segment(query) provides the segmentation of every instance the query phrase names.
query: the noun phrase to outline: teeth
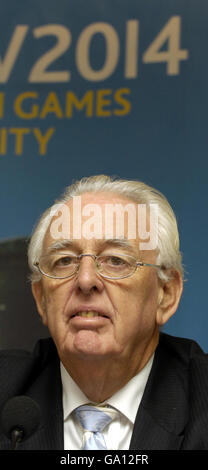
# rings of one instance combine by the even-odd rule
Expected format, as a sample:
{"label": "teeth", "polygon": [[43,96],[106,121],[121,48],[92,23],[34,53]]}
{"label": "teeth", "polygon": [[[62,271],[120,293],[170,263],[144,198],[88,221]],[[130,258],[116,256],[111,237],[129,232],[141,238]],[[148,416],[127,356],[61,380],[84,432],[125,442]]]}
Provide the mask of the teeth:
{"label": "teeth", "polygon": [[97,316],[99,316],[99,313],[98,312],[90,311],[88,312],[80,312],[76,315],[83,317],[90,318]]}

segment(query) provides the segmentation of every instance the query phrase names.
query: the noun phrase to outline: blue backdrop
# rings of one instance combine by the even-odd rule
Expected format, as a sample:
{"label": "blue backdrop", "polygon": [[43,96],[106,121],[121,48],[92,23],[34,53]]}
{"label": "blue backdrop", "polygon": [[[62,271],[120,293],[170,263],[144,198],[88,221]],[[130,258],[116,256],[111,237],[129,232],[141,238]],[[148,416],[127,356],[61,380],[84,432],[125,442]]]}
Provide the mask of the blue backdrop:
{"label": "blue backdrop", "polygon": [[92,0],[59,0],[32,1],[28,0],[7,0],[0,8],[0,205],[1,214],[0,240],[29,235],[36,220],[42,212],[72,180],[88,175],[103,173],[128,178],[136,178],[156,187],[166,195],[177,215],[181,237],[181,246],[187,279],[180,307],[165,329],[172,334],[195,338],[208,352],[207,275],[208,254],[207,249],[208,230],[207,215],[207,174],[208,170],[207,151],[208,67],[207,57],[208,37],[208,4],[206,0],[109,0],[102,2]]}

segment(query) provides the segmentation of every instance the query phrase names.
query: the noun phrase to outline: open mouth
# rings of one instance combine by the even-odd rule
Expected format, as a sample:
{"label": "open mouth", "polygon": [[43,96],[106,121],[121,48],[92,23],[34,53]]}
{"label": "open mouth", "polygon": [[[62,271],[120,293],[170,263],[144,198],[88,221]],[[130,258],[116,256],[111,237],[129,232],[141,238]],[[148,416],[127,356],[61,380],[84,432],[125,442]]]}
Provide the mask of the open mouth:
{"label": "open mouth", "polygon": [[95,311],[81,311],[76,313],[70,318],[80,317],[85,318],[89,318],[100,317],[109,318],[108,316]]}

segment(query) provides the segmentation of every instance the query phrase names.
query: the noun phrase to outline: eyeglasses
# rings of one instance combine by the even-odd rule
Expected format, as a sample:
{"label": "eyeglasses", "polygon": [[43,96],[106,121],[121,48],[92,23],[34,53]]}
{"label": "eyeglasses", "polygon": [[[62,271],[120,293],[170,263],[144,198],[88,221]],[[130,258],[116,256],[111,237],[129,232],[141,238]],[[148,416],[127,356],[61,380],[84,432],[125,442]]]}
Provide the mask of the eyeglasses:
{"label": "eyeglasses", "polygon": [[53,254],[45,255],[41,257],[39,262],[34,263],[34,265],[42,275],[55,279],[64,279],[72,277],[79,270],[81,259],[84,257],[89,256],[94,260],[96,269],[99,275],[107,279],[120,279],[130,277],[139,267],[146,266],[157,268],[161,268],[161,266],[137,261],[133,256],[116,253],[107,254],[107,255],[96,256],[92,254],[83,254],[76,256],[71,254],[58,252]]}

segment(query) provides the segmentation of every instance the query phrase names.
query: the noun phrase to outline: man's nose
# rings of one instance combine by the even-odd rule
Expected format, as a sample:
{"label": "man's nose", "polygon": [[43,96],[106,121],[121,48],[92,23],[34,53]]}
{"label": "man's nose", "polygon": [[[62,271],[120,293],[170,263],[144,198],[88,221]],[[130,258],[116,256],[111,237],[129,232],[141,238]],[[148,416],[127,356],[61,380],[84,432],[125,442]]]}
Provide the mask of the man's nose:
{"label": "man's nose", "polygon": [[79,271],[78,269],[76,284],[77,282],[77,286],[84,294],[88,294],[95,290],[100,291],[101,291],[103,287],[103,282],[97,271],[94,257],[89,255],[85,255],[81,257],[80,262]]}

